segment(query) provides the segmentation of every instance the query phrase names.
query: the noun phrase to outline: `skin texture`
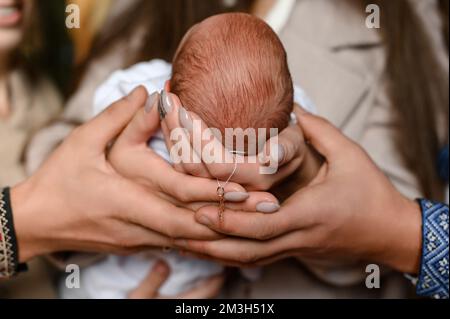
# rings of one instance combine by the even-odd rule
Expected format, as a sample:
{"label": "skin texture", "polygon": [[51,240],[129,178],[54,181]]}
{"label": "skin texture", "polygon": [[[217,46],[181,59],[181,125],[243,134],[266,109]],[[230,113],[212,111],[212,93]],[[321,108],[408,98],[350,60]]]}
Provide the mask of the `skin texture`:
{"label": "skin texture", "polygon": [[349,258],[377,262],[391,267],[399,271],[414,274],[418,272],[421,252],[421,213],[418,204],[402,196],[360,147],[348,139],[329,123],[325,120],[306,113],[300,113],[298,119],[306,138],[326,160],[318,176],[305,188],[298,191],[285,202],[278,213],[270,215],[257,213],[249,214],[245,203],[229,206],[225,213],[224,222],[220,223],[217,217],[216,209],[212,207],[204,207],[197,212],[196,218],[199,223],[207,226],[216,231],[233,237],[210,241],[182,240],[175,241],[178,247],[203,258],[216,260],[226,264],[237,266],[262,265],[281,259],[291,257],[336,258]]}

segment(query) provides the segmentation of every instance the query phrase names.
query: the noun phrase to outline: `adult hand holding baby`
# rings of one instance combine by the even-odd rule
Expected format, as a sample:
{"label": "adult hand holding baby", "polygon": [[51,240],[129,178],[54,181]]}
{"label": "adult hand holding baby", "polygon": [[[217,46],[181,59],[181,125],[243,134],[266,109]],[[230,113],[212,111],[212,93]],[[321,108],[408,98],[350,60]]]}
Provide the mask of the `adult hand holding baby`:
{"label": "adult hand holding baby", "polygon": [[[182,162],[175,166],[180,172],[212,179],[226,180],[231,176],[233,181],[241,185],[250,191],[266,191],[291,175],[301,166],[308,153],[308,147],[305,142],[302,131],[298,125],[292,124],[275,137],[278,142],[273,144],[271,140],[267,141],[262,151],[258,154],[248,155],[235,154],[230,161],[208,163],[206,160],[200,163]],[[192,112],[188,112],[181,106],[181,102],[176,95],[170,93],[175,109],[167,114],[162,123],[167,143],[171,144],[170,135],[174,130],[182,128],[192,131],[195,120],[200,130],[195,133],[204,136],[215,136],[211,133],[207,133],[211,130],[198,115]],[[211,152],[217,154],[229,154],[224,145],[214,137],[210,140],[202,140],[202,143],[194,144],[194,135],[190,133],[189,140],[182,140],[191,143],[184,147],[191,150],[194,155],[204,154],[206,146],[211,148]],[[264,169],[269,162],[272,166],[277,167],[277,172],[273,174],[261,174],[261,169]],[[266,154],[268,158],[266,164],[260,161]],[[296,113],[299,106],[294,106]]]}
{"label": "adult hand holding baby", "polygon": [[[139,93],[139,97],[145,106],[141,108],[119,138],[115,142],[108,155],[108,160],[117,171],[122,175],[132,179],[153,190],[161,196],[177,205],[190,207],[190,204],[201,202],[208,203],[217,201],[217,181],[181,173],[176,170],[153,150],[148,147],[148,141],[160,128],[160,119],[158,111],[158,104],[161,96],[157,93],[153,93],[147,98],[146,90],[142,88]],[[226,196],[229,201],[240,202],[246,200],[249,196],[246,191],[241,185],[234,183],[228,183],[225,187]],[[173,218],[170,213],[160,218]]]}
{"label": "adult hand holding baby", "polygon": [[348,258],[378,262],[405,273],[417,273],[419,268],[421,248],[421,214],[419,205],[401,195],[360,147],[348,139],[328,122],[309,114],[300,114],[299,120],[306,137],[317,150],[327,159],[319,174],[305,189],[300,190],[285,202],[278,213],[269,215],[256,213],[250,214],[235,207],[225,211],[224,220],[219,222],[215,207],[205,207],[196,214],[198,222],[214,230],[234,237],[213,241],[177,241],[176,244],[182,249],[232,265],[243,265],[266,264],[288,257],[339,258]]}
{"label": "adult hand holding baby", "polygon": [[[226,150],[221,142],[215,138],[212,133],[206,133],[209,129],[199,116],[192,112],[187,112],[176,95],[168,92],[167,86],[161,101],[164,114],[161,124],[168,148],[173,150],[172,132],[185,129],[192,134],[194,119],[200,126],[200,130],[179,141],[182,145],[181,149],[191,156],[190,160],[174,164],[174,168],[185,178],[191,178],[196,177],[206,188],[202,191],[210,195],[202,197],[213,202],[218,202],[217,185],[225,185],[225,199],[230,206],[236,203],[244,203],[245,208],[249,211],[258,211],[266,213],[273,213],[279,209],[279,202],[272,194],[263,192],[293,173],[302,162],[300,147],[304,145],[303,136],[297,125],[293,125],[282,133],[280,138],[289,152],[283,152],[287,165],[276,174],[261,175],[258,155],[252,156],[232,155]],[[195,133],[204,136],[210,136],[209,147],[213,148],[211,152],[217,154],[230,155],[229,162],[221,161],[210,163],[206,162],[197,154],[202,154],[208,142],[204,140],[198,146],[193,140]],[[199,206],[197,202],[192,208],[197,210]],[[180,187],[187,185],[180,183]],[[196,161],[191,157],[197,157]],[[205,202],[199,205],[204,206]]]}
{"label": "adult hand holding baby", "polygon": [[[218,239],[217,233],[195,222],[193,211],[175,205],[160,194],[170,183],[170,167],[165,171],[165,175],[157,175],[159,180],[151,179],[159,188],[148,187],[119,173],[107,160],[109,146],[113,140],[117,138],[118,146],[113,146],[109,154],[114,158],[116,151],[124,145],[138,145],[130,143],[138,141],[141,135],[152,131],[140,131],[139,123],[152,120],[144,112],[144,106],[148,95],[144,88],[137,88],[130,95],[115,103],[96,118],[75,130],[31,178],[11,190],[12,207],[20,254],[20,262],[25,262],[36,256],[55,252],[68,251],[104,252],[121,254],[134,252],[156,247],[167,247],[172,245],[173,238]],[[198,194],[207,196],[198,182],[184,179]],[[145,158],[137,156],[135,164],[142,166],[145,161],[152,162],[152,157]]]}

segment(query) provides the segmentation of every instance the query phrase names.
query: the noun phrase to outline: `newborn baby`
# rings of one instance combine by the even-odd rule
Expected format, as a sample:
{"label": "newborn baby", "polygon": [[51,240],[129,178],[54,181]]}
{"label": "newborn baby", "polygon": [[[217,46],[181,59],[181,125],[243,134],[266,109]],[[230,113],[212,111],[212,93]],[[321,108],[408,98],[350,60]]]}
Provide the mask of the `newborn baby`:
{"label": "newborn baby", "polygon": [[[226,14],[212,17],[193,27],[184,38],[173,61],[173,69],[166,63],[159,60],[139,64],[127,70],[115,72],[97,91],[94,105],[95,113],[99,113],[109,105],[126,95],[139,85],[144,85],[150,93],[163,89],[166,81],[170,79],[170,90],[178,95],[184,107],[188,110],[196,113],[211,127],[217,128],[224,134],[226,128],[271,128],[284,129],[289,123],[294,101],[313,112],[311,104],[299,88],[294,89],[287,62],[286,53],[278,37],[267,24],[257,18],[244,14]],[[162,296],[175,296],[192,288],[200,281],[223,271],[222,267],[214,263],[183,257],[173,252],[150,251],[144,254],[128,257],[111,256],[102,262],[83,269],[81,275],[81,289],[69,290],[62,283],[60,291],[63,298],[123,298],[142,281],[157,259],[164,259],[171,267],[171,275],[160,291]],[[161,132],[150,141],[150,147],[158,154],[171,163]],[[243,271],[244,275],[249,279],[257,279],[258,272],[253,271]],[[268,136],[258,136],[264,142]]]}
{"label": "newborn baby", "polygon": [[[294,90],[292,80],[288,66],[286,52],[279,38],[267,24],[258,18],[245,14],[237,13],[214,16],[193,27],[184,38],[173,61],[173,74],[170,83],[170,90],[179,97],[185,109],[199,115],[209,127],[220,130],[224,145],[227,136],[225,129],[230,128],[228,135],[236,128],[249,129],[266,129],[266,136],[257,136],[260,147],[269,136],[270,129],[276,128],[280,132],[288,125],[293,108]],[[226,145],[230,150],[236,145]],[[248,142],[256,144],[257,141],[246,141],[245,146]]]}

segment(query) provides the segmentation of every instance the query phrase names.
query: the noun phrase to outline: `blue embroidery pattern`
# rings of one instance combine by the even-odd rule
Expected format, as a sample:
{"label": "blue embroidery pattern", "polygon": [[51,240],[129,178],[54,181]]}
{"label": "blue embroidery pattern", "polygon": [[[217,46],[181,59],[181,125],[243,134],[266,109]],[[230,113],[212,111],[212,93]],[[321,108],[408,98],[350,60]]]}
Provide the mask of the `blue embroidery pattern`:
{"label": "blue embroidery pattern", "polygon": [[417,285],[417,294],[420,296],[429,297],[437,299],[449,299],[449,207],[443,204],[434,203],[427,200],[420,200],[423,216],[423,241],[422,260],[420,273]]}

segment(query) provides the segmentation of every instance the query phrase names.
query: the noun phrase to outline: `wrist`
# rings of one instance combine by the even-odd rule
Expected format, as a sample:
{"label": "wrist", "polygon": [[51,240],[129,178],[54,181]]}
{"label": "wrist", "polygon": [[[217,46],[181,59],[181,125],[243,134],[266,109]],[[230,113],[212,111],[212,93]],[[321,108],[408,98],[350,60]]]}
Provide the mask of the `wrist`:
{"label": "wrist", "polygon": [[386,244],[383,251],[379,256],[380,262],[400,272],[415,275],[419,274],[422,246],[422,214],[420,206],[417,202],[403,198],[402,202],[390,216],[397,216],[397,218],[391,220],[390,228],[386,233],[385,240]]}
{"label": "wrist", "polygon": [[41,218],[44,211],[40,209],[36,202],[33,200],[34,188],[32,181],[28,180],[16,186],[11,189],[11,203],[19,254],[19,263],[25,263],[37,256],[48,253],[45,247],[43,235],[46,234],[46,230],[41,228],[39,223],[35,222]]}

